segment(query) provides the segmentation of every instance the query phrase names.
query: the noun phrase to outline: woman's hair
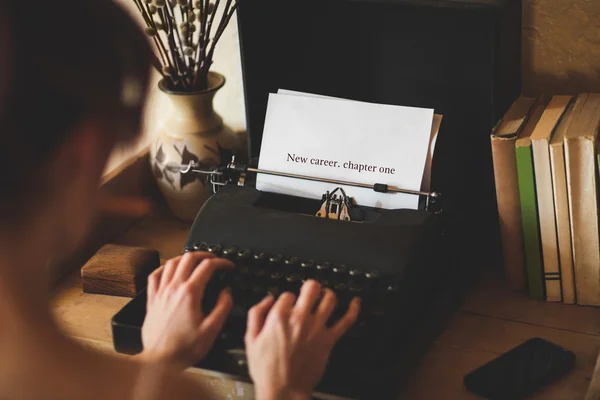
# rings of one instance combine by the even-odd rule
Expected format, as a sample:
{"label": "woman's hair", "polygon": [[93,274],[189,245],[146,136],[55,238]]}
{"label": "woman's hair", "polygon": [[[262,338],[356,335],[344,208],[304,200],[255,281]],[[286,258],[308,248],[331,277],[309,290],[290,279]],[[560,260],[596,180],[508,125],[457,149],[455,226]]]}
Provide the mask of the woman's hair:
{"label": "woman's hair", "polygon": [[76,125],[86,119],[102,120],[109,129],[108,144],[135,139],[138,135],[150,72],[152,53],[146,37],[141,29],[131,17],[111,0],[0,0],[0,44],[0,175],[0,219],[16,212],[19,206],[26,206],[36,190],[43,192],[41,178],[44,167],[58,147],[72,134]]}

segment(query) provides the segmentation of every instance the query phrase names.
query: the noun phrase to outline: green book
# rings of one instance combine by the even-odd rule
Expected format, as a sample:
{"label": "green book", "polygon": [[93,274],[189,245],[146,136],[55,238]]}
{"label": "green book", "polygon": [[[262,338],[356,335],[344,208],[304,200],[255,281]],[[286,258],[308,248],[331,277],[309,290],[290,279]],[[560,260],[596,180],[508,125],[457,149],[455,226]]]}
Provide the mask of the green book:
{"label": "green book", "polygon": [[539,218],[536,198],[537,196],[536,191],[532,152],[531,145],[523,147],[516,147],[516,153],[518,176],[518,180],[524,239],[525,256],[528,288],[530,296],[538,300],[545,300],[543,273],[543,265],[539,227]]}
{"label": "green book", "polygon": [[538,300],[545,300],[544,269],[540,233],[539,218],[532,147],[531,135],[549,101],[549,96],[541,96],[536,103],[525,127],[516,142],[516,154],[518,183],[521,208],[525,255],[526,270],[528,290],[531,297]]}

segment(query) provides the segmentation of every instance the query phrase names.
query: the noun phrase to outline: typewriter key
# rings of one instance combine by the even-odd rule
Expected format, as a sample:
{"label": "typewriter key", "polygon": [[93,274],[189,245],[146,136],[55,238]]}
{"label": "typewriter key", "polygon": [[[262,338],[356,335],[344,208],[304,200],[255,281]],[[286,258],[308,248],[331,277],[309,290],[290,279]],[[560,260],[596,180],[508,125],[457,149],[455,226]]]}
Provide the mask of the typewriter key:
{"label": "typewriter key", "polygon": [[364,288],[363,286],[364,280],[364,276],[361,270],[357,268],[352,268],[349,272],[349,280],[348,278],[349,289],[352,293],[354,286],[354,290],[358,290],[359,287],[361,292]]}
{"label": "typewriter key", "polygon": [[388,307],[395,303],[398,299],[399,293],[399,289],[398,285],[394,282],[387,282],[383,288],[384,289],[382,294],[380,294],[380,301]]}
{"label": "typewriter key", "polygon": [[309,270],[313,268],[315,264],[314,261],[310,260],[306,261],[302,261],[300,264],[300,267],[306,270]]}
{"label": "typewriter key", "polygon": [[282,256],[278,255],[274,255],[270,257],[269,258],[269,264],[272,266],[276,266],[280,264],[282,260]]}
{"label": "typewriter key", "polygon": [[234,247],[230,247],[225,249],[224,249],[222,253],[222,256],[231,260],[235,259],[237,254],[237,249]]}
{"label": "typewriter key", "polygon": [[365,273],[365,278],[367,278],[369,280],[375,281],[380,275],[379,271],[375,270],[372,270]]}
{"label": "typewriter key", "polygon": [[298,274],[292,274],[286,277],[286,281],[289,283],[300,283],[302,279],[302,275]]}
{"label": "typewriter key", "polygon": [[316,269],[319,271],[325,272],[330,270],[330,263],[326,262],[320,262],[316,264]]}
{"label": "typewriter key", "polygon": [[283,272],[281,271],[276,271],[271,273],[270,278],[275,281],[278,282],[282,281],[285,276]]}
{"label": "typewriter key", "polygon": [[323,288],[331,288],[332,286],[330,281],[324,278],[319,278],[321,279],[317,279],[317,281],[321,286]]}
{"label": "typewriter key", "polygon": [[277,286],[273,286],[268,289],[268,293],[275,297],[277,297],[280,295],[281,291],[281,289]]}
{"label": "typewriter key", "polygon": [[285,271],[289,272],[288,273],[293,271],[299,264],[299,259],[295,257],[291,257],[284,260],[284,264],[283,266]]}
{"label": "typewriter key", "polygon": [[207,250],[215,255],[220,255],[222,248],[221,246],[217,244],[212,244],[214,245],[209,245]]}
{"label": "typewriter key", "polygon": [[255,253],[253,257],[255,264],[260,265],[262,265],[267,258],[265,253],[261,252],[259,253]]}
{"label": "typewriter key", "polygon": [[284,286],[284,290],[292,292],[297,293],[302,283],[302,278],[304,277],[300,274],[291,274],[286,277],[286,283]]}
{"label": "typewriter key", "polygon": [[252,257],[252,252],[249,250],[241,250],[237,253],[238,261],[242,262],[246,262],[250,260]]}
{"label": "typewriter key", "polygon": [[299,263],[299,259],[295,257],[290,257],[292,258],[288,258],[284,260],[285,265],[292,266],[297,266]]}
{"label": "typewriter key", "polygon": [[202,242],[195,242],[193,245],[193,249],[196,251],[207,251],[208,247],[208,246],[206,243]]}
{"label": "typewriter key", "polygon": [[360,278],[363,274],[361,269],[357,268],[352,268],[354,269],[350,269],[349,274],[351,276],[355,278]]}
{"label": "typewriter key", "polygon": [[346,274],[348,271],[346,265],[342,264],[337,264],[339,265],[334,265],[332,269],[333,273],[337,276],[341,276]]}
{"label": "typewriter key", "polygon": [[379,271],[375,270],[371,270],[367,272],[366,272],[364,276],[365,276],[365,288],[367,291],[371,291],[376,290],[379,285],[378,281],[380,281],[379,277],[380,277]]}
{"label": "typewriter key", "polygon": [[391,283],[393,284],[388,284],[386,288],[386,294],[390,297],[397,296],[399,292],[399,288],[398,288],[397,284]]}

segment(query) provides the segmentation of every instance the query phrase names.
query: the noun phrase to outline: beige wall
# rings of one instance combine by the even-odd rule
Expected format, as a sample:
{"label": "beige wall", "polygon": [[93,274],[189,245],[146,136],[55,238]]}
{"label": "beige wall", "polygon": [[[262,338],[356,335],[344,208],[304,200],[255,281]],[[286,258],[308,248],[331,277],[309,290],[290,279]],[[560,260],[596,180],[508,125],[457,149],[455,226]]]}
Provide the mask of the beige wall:
{"label": "beige wall", "polygon": [[554,94],[558,93],[571,94],[586,91],[600,91],[600,0],[523,0],[523,63],[524,93],[534,95],[544,92]]}
{"label": "beige wall", "polygon": [[[536,95],[544,92],[551,93],[575,93],[585,91],[600,91],[600,0],[523,0],[523,90],[525,94]],[[239,48],[237,37],[237,23],[234,17],[222,38],[217,49],[213,69],[225,75],[227,79],[226,85],[217,95],[215,99],[216,110],[234,130],[244,130],[246,126],[242,90]],[[145,135],[136,147],[127,149],[117,149],[110,163],[109,169],[114,168],[129,155],[146,145],[150,141],[168,112],[168,106],[154,85],[146,116]],[[132,0],[116,0],[127,8],[141,21]]]}

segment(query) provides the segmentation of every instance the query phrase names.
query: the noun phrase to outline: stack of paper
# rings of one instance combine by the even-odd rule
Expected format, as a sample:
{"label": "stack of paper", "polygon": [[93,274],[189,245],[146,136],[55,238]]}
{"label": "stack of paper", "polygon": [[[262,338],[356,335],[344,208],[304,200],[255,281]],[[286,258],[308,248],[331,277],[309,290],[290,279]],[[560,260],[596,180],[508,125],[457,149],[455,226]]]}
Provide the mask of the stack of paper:
{"label": "stack of paper", "polygon": [[[431,163],[435,141],[442,118],[431,109],[358,102],[284,90],[279,90],[277,94],[270,94],[267,109],[259,162],[259,169],[367,184],[379,183],[410,190],[429,190]],[[333,184],[262,174],[258,174],[256,185],[258,190],[309,198],[321,199],[323,194],[336,188]],[[418,196],[401,193],[378,193],[370,189],[347,186],[341,186],[349,196],[353,197],[358,205],[390,209],[405,208],[418,209]]]}

